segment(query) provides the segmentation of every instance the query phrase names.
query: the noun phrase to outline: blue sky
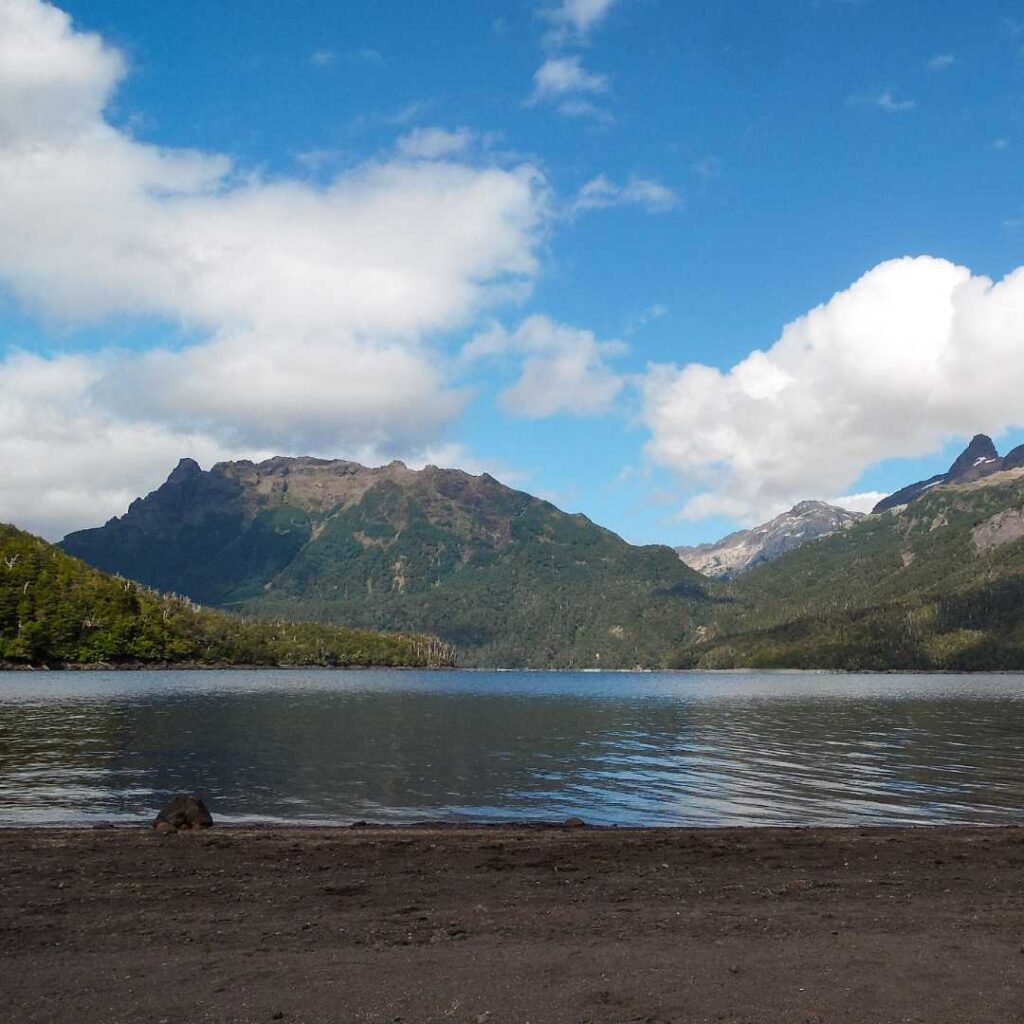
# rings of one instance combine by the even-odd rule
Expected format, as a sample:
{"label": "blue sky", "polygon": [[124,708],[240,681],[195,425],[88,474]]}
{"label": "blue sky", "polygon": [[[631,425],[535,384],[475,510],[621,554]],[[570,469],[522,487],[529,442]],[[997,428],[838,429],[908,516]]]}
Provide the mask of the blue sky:
{"label": "blue sky", "polygon": [[0,73],[0,204],[0,422],[5,426],[0,515],[50,535],[101,521],[166,476],[179,453],[201,459],[303,452],[366,460],[396,457],[483,469],[642,542],[695,543],[780,510],[796,499],[884,492],[945,467],[970,433],[988,431],[1005,447],[1022,441],[1024,279],[1015,276],[1024,242],[1024,17],[1009,3],[733,2],[699,5],[653,0],[581,0],[309,3],[221,2],[202,5],[142,5],[130,0],[0,0],[9,73]]}

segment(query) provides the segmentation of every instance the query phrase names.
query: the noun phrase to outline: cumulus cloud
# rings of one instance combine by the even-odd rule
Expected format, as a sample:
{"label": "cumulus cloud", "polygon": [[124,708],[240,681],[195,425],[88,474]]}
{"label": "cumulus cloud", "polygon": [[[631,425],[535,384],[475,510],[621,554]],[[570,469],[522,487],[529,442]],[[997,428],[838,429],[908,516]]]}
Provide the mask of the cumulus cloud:
{"label": "cumulus cloud", "polygon": [[399,138],[397,148],[402,155],[414,159],[436,160],[462,153],[471,147],[474,141],[474,133],[466,127],[449,130],[438,127],[420,127]]}
{"label": "cumulus cloud", "polygon": [[131,500],[159,485],[181,456],[188,455],[207,465],[230,455],[260,457],[267,454],[256,449],[232,452],[214,439],[195,430],[171,428],[157,423],[129,421],[94,400],[92,390],[106,371],[102,361],[76,354],[50,359],[16,351],[0,364],[0,520],[16,523],[55,540],[74,527],[95,524],[123,511]]}
{"label": "cumulus cloud", "polygon": [[508,354],[518,355],[522,360],[520,374],[515,383],[501,393],[499,399],[503,407],[514,414],[529,418],[542,418],[558,414],[592,416],[607,413],[624,386],[624,379],[610,367],[608,360],[627,352],[629,347],[617,340],[599,341],[591,331],[555,322],[545,316],[535,315],[525,319],[511,332],[497,323],[470,341],[463,350],[464,359],[471,360]]}
{"label": "cumulus cloud", "polygon": [[824,499],[830,504],[855,512],[870,513],[873,509],[883,498],[887,497],[887,492],[875,491],[866,491]]}
{"label": "cumulus cloud", "polygon": [[606,17],[616,0],[561,0],[558,6],[550,11],[552,19],[567,25],[579,32],[587,32]]}
{"label": "cumulus cloud", "polygon": [[788,325],[771,349],[755,351],[726,372],[700,364],[651,366],[642,383],[643,417],[651,433],[646,452],[654,462],[675,470],[683,479],[704,489],[687,503],[682,514],[692,519],[723,513],[750,522],[764,520],[804,498],[848,492],[866,468],[885,458],[921,456],[938,450],[949,440],[982,431],[996,434],[1024,424],[1024,366],[1019,357],[1024,330],[1024,267],[997,283],[944,260],[920,256],[880,263],[846,290]]}
{"label": "cumulus cloud", "polygon": [[587,71],[582,64],[582,59],[578,54],[547,59],[537,70],[534,75],[534,92],[531,101],[536,102],[561,98],[571,94],[595,94],[607,92],[609,83],[606,75]]}
{"label": "cumulus cloud", "polygon": [[[0,387],[0,412],[9,446],[51,419],[54,452],[64,436],[99,445],[110,465],[138,466],[136,438],[150,437],[153,461],[190,444],[207,455],[244,450],[390,450],[432,443],[461,405],[462,395],[448,386],[432,338],[530,286],[537,269],[536,250],[546,219],[546,186],[534,167],[471,167],[445,158],[425,159],[370,162],[322,184],[245,173],[224,156],[141,144],[106,121],[103,112],[127,66],[99,37],[76,30],[66,14],[41,0],[4,0],[0,5],[0,281],[30,309],[73,326],[123,316],[143,316],[185,326],[196,341],[184,347],[44,359],[8,355],[0,374],[16,373],[17,385]],[[125,484],[92,477],[88,461],[54,456],[39,461],[48,482],[33,476],[37,513],[18,507],[26,525],[47,521],[46,494],[80,486],[79,516],[106,515]],[[69,404],[86,411],[79,420],[64,411]],[[36,395],[30,408],[21,393]]]}
{"label": "cumulus cloud", "polygon": [[617,0],[559,0],[556,6],[545,9],[543,13],[553,25],[552,31],[547,34],[544,41],[547,45],[556,47],[585,40],[587,34],[606,17]]}
{"label": "cumulus cloud", "polygon": [[603,175],[599,175],[586,183],[579,191],[571,205],[570,212],[574,214],[593,210],[619,206],[636,205],[651,213],[667,212],[677,207],[680,201],[676,192],[655,180],[633,177],[624,185],[618,185]]}

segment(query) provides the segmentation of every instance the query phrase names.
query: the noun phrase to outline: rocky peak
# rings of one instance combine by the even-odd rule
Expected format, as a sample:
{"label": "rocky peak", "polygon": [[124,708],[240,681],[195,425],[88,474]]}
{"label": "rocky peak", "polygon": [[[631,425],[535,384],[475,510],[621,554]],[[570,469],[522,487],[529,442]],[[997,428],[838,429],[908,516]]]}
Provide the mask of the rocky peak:
{"label": "rocky peak", "polygon": [[984,465],[997,462],[1000,458],[997,450],[991,438],[983,433],[974,436],[968,446],[954,462],[951,466],[946,475],[949,480],[958,479]]}
{"label": "rocky peak", "polygon": [[181,459],[175,468],[170,474],[166,482],[170,484],[174,484],[181,483],[201,475],[203,471],[198,463],[190,458],[186,457]]}
{"label": "rocky peak", "polygon": [[800,502],[787,512],[754,528],[731,534],[716,543],[676,549],[682,561],[703,574],[714,578],[729,579],[742,574],[757,565],[770,561],[808,542],[847,528],[864,516],[815,499]]}
{"label": "rocky peak", "polygon": [[971,441],[946,472],[904,487],[885,498],[874,507],[873,512],[878,513],[907,504],[934,486],[953,483],[966,483],[982,479],[1005,469],[1014,468],[1024,464],[1022,448],[1014,449],[1005,459],[1001,458],[991,438],[983,433],[973,436]]}

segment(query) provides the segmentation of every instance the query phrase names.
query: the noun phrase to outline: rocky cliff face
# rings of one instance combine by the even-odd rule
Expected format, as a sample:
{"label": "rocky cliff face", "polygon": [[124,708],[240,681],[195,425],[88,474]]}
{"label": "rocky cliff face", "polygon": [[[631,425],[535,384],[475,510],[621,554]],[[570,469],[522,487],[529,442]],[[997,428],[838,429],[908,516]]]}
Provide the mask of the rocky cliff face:
{"label": "rocky cliff face", "polygon": [[734,533],[715,543],[675,549],[682,561],[704,575],[722,580],[736,577],[756,566],[772,560],[808,542],[846,528],[863,518],[863,514],[850,511],[819,501],[803,501],[787,512],[755,528]]}
{"label": "rocky cliff face", "polygon": [[1004,470],[1024,466],[1024,446],[1019,446],[1001,458],[991,438],[983,434],[975,436],[946,472],[906,486],[881,501],[874,507],[873,512],[878,513],[909,503],[931,488],[941,485],[956,483],[969,483],[991,476]]}
{"label": "rocky cliff face", "polygon": [[275,458],[264,462],[221,463],[207,471],[184,459],[157,490],[102,527],[71,534],[61,543],[65,550],[98,567],[201,602],[261,616],[322,621],[378,629],[431,633],[458,645],[461,663],[518,666],[634,667],[663,665],[671,649],[709,605],[702,578],[683,565],[669,547],[635,547],[580,515],[568,515],[547,502],[504,486],[492,477],[430,466],[417,472],[398,462],[374,469],[342,460]]}

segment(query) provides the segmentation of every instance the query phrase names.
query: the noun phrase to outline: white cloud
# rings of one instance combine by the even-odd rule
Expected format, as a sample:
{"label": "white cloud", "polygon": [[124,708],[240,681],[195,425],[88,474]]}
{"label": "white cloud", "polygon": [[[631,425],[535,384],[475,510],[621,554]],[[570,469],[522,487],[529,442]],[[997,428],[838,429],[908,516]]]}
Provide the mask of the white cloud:
{"label": "white cloud", "polygon": [[557,106],[557,112],[566,117],[589,120],[601,126],[608,126],[614,122],[614,117],[605,109],[586,99],[574,98],[562,101]]}
{"label": "white cloud", "polygon": [[935,54],[927,63],[928,69],[935,72],[939,72],[947,70],[956,63],[956,57],[951,53]]}
{"label": "white cloud", "polygon": [[722,513],[753,522],[764,520],[804,498],[848,492],[866,468],[887,457],[917,457],[939,450],[945,442],[981,431],[997,434],[1024,423],[1024,365],[1019,356],[1024,330],[1024,267],[997,283],[941,259],[918,256],[879,264],[846,290],[788,325],[771,349],[753,352],[727,372],[699,364],[651,366],[643,382],[643,417],[652,434],[646,450],[653,462],[673,469],[688,483],[705,490],[686,504],[684,514],[692,519]]}
{"label": "white cloud", "polygon": [[680,201],[676,192],[664,185],[651,179],[633,177],[624,185],[619,186],[603,175],[599,175],[586,183],[579,191],[570,208],[570,213],[576,214],[587,211],[619,206],[636,205],[651,213],[666,212],[676,208]]}
{"label": "white cloud", "polygon": [[14,353],[0,364],[0,518],[57,540],[72,528],[96,524],[123,511],[131,500],[159,485],[182,456],[191,456],[208,465],[231,454],[260,458],[266,453],[255,450],[233,451],[197,430],[172,428],[149,422],[131,422],[92,399],[92,387],[103,378],[105,367],[96,359],[74,354],[48,360],[26,353]]}
{"label": "white cloud", "polygon": [[583,66],[581,57],[577,55],[549,58],[538,68],[534,75],[534,91],[530,102],[537,102],[560,99],[573,94],[600,94],[608,91],[609,83],[607,76],[587,71]]}
{"label": "white cloud", "polygon": [[397,148],[402,155],[409,158],[434,160],[462,153],[471,147],[474,141],[474,133],[465,127],[449,130],[438,127],[419,127],[398,139]]}
{"label": "white cloud", "polygon": [[1004,137],[995,138],[990,146],[993,151],[1000,152],[1007,150],[1009,147],[1009,140]]}
{"label": "white cloud", "polygon": [[888,496],[887,492],[873,491],[867,491],[824,499],[830,504],[855,512],[870,513],[880,500]]}
{"label": "white cloud", "polygon": [[607,361],[629,350],[620,340],[598,341],[591,331],[557,323],[544,316],[536,315],[527,318],[511,333],[497,323],[470,341],[463,350],[464,359],[471,360],[511,353],[522,357],[521,372],[516,382],[501,393],[499,401],[510,413],[529,418],[541,418],[563,413],[584,416],[600,415],[609,411],[624,385],[624,379],[610,368]]}
{"label": "white cloud", "polygon": [[130,491],[120,469],[108,480],[72,453],[93,444],[108,462],[141,479],[141,438],[149,438],[151,463],[189,444],[208,455],[251,450],[390,451],[433,443],[464,400],[445,383],[444,359],[430,344],[436,333],[471,321],[480,311],[528,288],[537,270],[536,250],[547,219],[546,184],[534,167],[472,167],[450,161],[367,163],[323,184],[240,173],[225,156],[144,145],[106,123],[102,113],[126,67],[122,58],[95,36],[77,32],[64,12],[37,0],[1,0],[0,5],[0,283],[45,317],[77,325],[123,316],[145,316],[184,326],[199,340],[183,348],[42,359],[10,355],[0,365],[0,375],[18,382],[0,389],[5,446],[16,452],[21,438],[40,468],[12,455],[5,462],[5,494],[18,493],[16,514],[26,526],[57,522],[54,494],[75,492],[80,525],[112,512],[110,496]]}
{"label": "white cloud", "polygon": [[521,469],[509,465],[498,459],[478,455],[459,442],[447,442],[427,449],[414,457],[404,460],[410,468],[419,469],[432,465],[442,468],[455,468],[474,475],[489,474],[501,482],[511,486],[522,482],[527,479],[528,473]]}
{"label": "white cloud", "polygon": [[558,24],[582,34],[589,31],[605,18],[616,0],[560,0],[558,6],[549,10],[547,15]]}
{"label": "white cloud", "polygon": [[847,102],[851,105],[865,105],[874,106],[887,113],[895,113],[908,112],[916,108],[916,101],[909,99],[897,99],[891,90],[887,89],[878,94],[851,96]]}
{"label": "white cloud", "polygon": [[321,67],[325,67],[334,63],[336,59],[336,53],[329,49],[317,49],[310,54],[309,60],[314,66]]}

